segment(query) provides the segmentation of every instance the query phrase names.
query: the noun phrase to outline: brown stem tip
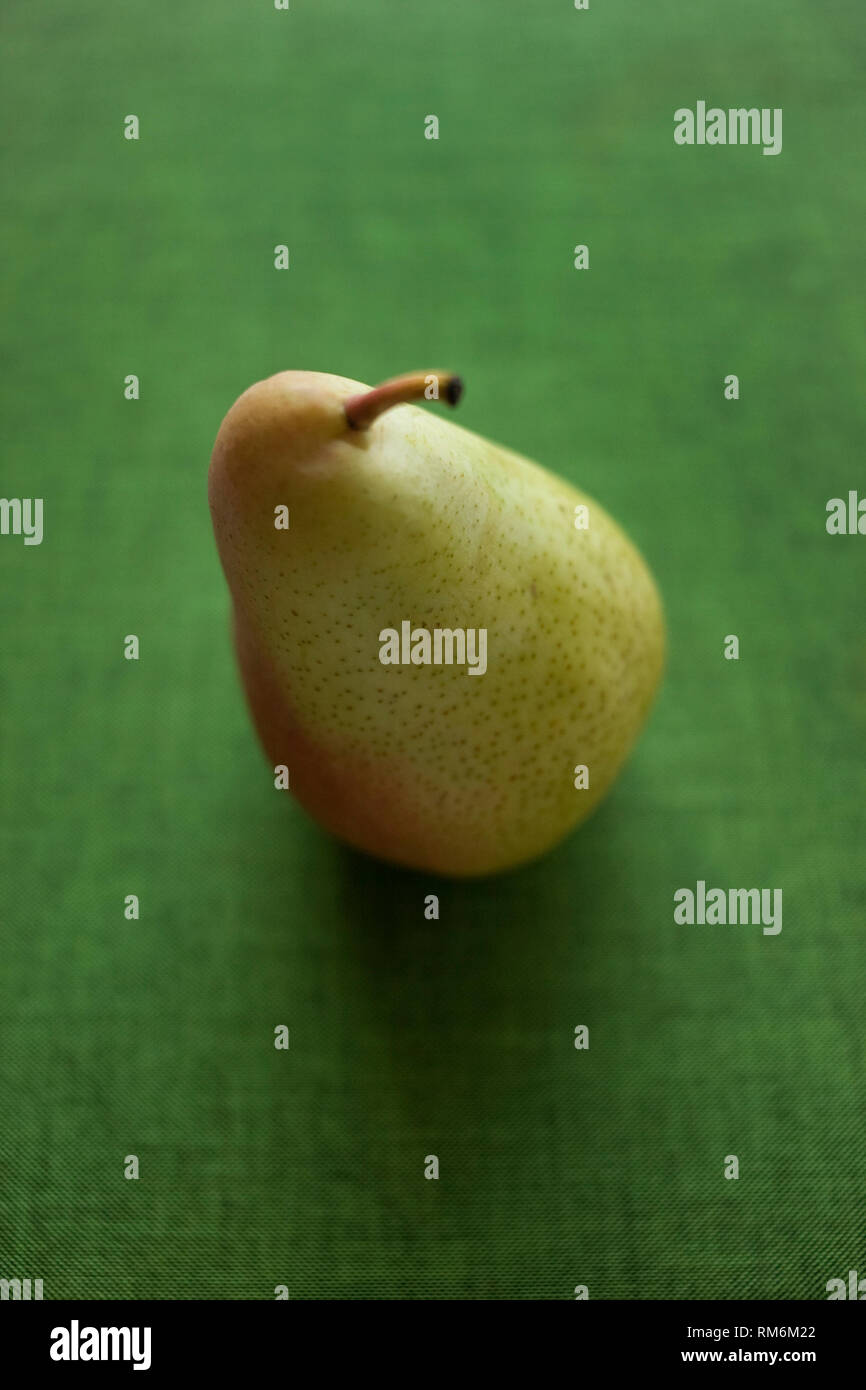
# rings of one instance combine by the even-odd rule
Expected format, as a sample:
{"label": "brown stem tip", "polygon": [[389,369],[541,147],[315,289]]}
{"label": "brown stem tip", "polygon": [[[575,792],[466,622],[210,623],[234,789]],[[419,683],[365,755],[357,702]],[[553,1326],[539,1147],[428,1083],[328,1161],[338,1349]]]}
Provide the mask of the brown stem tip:
{"label": "brown stem tip", "polygon": [[376,387],[348,399],[344,404],[345,416],[350,427],[357,430],[366,429],[385,411],[397,405],[425,399],[443,399],[452,407],[457,405],[463,393],[463,383],[460,377],[452,373],[429,371],[411,373],[390,379]]}

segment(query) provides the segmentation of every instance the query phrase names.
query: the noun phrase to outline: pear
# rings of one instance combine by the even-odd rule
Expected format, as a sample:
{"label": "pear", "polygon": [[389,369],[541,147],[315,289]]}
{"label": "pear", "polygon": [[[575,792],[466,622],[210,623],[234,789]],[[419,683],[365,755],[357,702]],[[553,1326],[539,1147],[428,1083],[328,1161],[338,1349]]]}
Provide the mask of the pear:
{"label": "pear", "polygon": [[235,647],[252,716],[270,762],[288,769],[290,789],[313,817],[335,835],[366,852],[402,865],[463,878],[503,871],[542,854],[589,814],[611,785],[648,713],[663,665],[664,624],[656,586],[638,551],[598,504],[538,465],[409,402],[434,397],[456,404],[461,381],[448,373],[414,373],[373,388],[339,376],[293,370],[250,386],[229,409],[216,436],[209,476],[209,497],[218,550],[233,600]]}

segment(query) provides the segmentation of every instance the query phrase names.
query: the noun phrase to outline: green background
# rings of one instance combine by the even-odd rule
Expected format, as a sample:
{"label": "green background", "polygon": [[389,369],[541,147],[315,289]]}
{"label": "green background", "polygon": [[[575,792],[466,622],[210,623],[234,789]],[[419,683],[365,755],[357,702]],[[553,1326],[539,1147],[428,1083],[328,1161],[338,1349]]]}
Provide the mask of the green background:
{"label": "green background", "polygon": [[[827,1279],[866,1269],[864,1043],[864,538],[826,535],[825,502],[864,483],[863,18],[860,0],[602,3],[579,14],[568,0],[294,0],[287,14],[265,0],[6,2],[1,113],[5,236],[2,283],[3,496],[45,498],[45,543],[0,536],[2,990],[0,994],[0,1276],[44,1278],[46,1297],[270,1298],[279,1283],[295,1298],[567,1299],[583,1283],[592,1298],[824,1298]],[[671,649],[664,690],[631,763],[593,820],[542,862],[496,881],[460,884],[391,869],[338,847],[277,792],[251,732],[234,669],[204,483],[220,417],[251,381],[289,366],[371,380],[429,364],[457,367],[468,382],[460,422],[552,466],[601,500],[643,548],[666,598]],[[784,149],[676,147],[672,112],[697,103],[784,108]],[[675,926],[672,893],[702,878],[710,885],[783,888],[784,928]],[[140,662],[122,660],[125,634],[140,636]],[[125,894],[140,894],[141,921],[124,920]],[[286,242],[292,269],[274,271],[273,246]],[[126,373],[140,375],[141,400],[123,399]],[[590,270],[571,267],[577,242],[590,245]],[[728,372],[740,375],[741,400],[722,399]],[[726,634],[740,636],[740,661],[722,659]],[[137,144],[122,138],[127,113],[142,122]],[[125,1155],[139,1155],[140,1181],[123,1179]],[[272,1047],[278,1023],[292,1030],[288,1053]],[[441,920],[423,918],[429,892],[440,894]],[[740,1157],[740,1180],[723,1179],[725,1155]],[[428,113],[442,122],[438,143],[422,137]],[[590,1050],[574,1050],[576,1025],[590,1026]],[[422,1177],[429,1153],[440,1158],[439,1182]]]}

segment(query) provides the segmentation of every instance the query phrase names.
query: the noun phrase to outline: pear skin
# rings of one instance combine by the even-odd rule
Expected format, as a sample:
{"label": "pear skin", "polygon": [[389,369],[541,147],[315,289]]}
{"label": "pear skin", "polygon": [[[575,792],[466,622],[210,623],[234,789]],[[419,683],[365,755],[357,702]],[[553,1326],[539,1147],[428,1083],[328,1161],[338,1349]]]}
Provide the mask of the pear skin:
{"label": "pear skin", "polygon": [[[421,374],[377,389],[327,373],[283,372],[251,386],[231,407],[217,434],[209,475],[209,497],[218,550],[233,600],[235,647],[253,720],[270,763],[288,767],[291,790],[308,812],[335,836],[388,861],[455,877],[488,875],[542,855],[588,815],[610,787],[650,710],[664,663],[664,623],[656,584],[638,551],[598,504],[546,469],[405,400],[420,395]],[[382,634],[408,620],[414,629],[487,630],[487,667],[473,676],[467,664],[381,664]],[[575,528],[575,507],[588,507],[588,528]],[[276,527],[277,508],[289,508],[289,529]],[[588,769],[588,787],[575,788],[577,765]]]}

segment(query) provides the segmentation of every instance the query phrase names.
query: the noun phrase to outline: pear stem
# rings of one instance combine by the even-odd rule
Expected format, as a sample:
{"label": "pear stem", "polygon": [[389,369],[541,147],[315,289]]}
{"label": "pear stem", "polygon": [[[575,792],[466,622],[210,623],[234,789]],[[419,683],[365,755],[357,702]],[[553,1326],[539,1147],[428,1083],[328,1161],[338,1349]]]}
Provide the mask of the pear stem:
{"label": "pear stem", "polygon": [[431,399],[444,399],[450,406],[456,406],[463,394],[463,383],[460,377],[452,373],[431,371],[409,373],[388,380],[376,387],[348,399],[344,404],[345,415],[350,428],[358,430],[366,429],[383,413],[394,406],[427,398],[427,391],[431,378],[437,380],[439,394]]}

